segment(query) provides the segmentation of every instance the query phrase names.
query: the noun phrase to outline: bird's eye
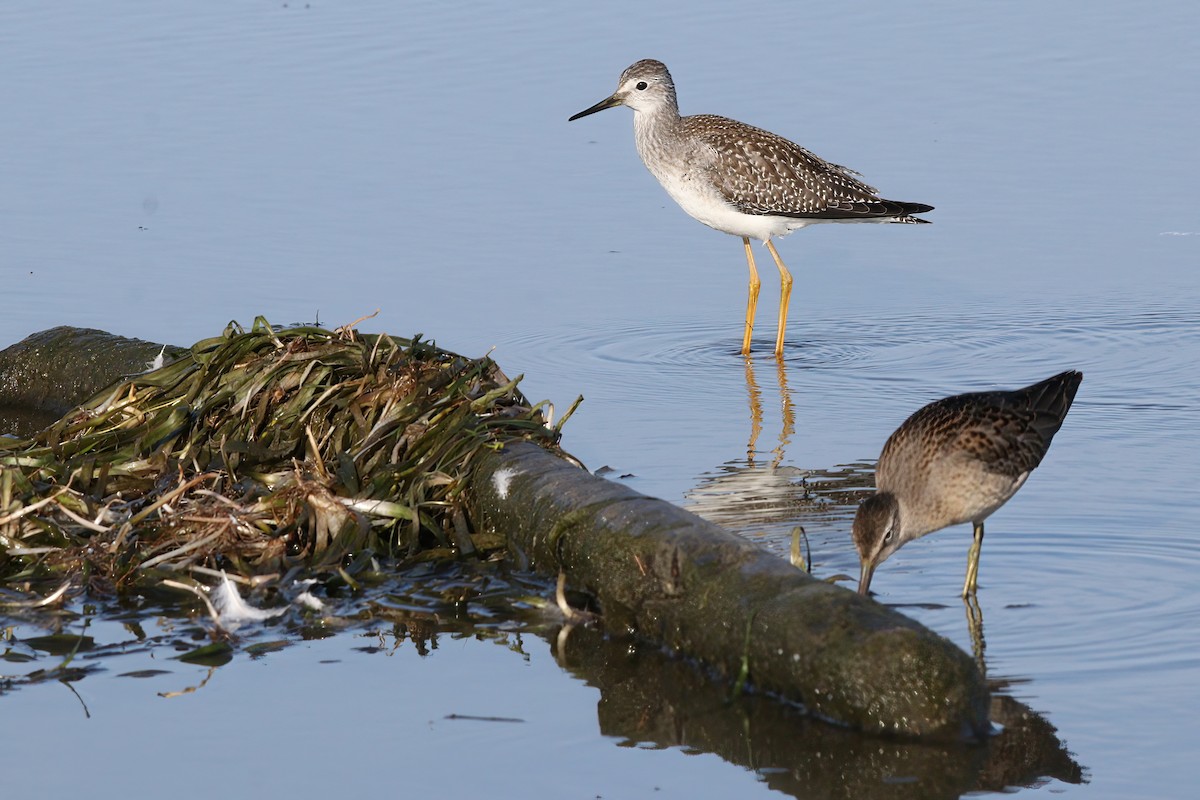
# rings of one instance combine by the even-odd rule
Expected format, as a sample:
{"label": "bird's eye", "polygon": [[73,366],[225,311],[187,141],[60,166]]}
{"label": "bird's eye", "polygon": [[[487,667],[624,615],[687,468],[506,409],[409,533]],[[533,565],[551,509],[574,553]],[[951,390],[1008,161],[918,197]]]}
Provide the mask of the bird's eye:
{"label": "bird's eye", "polygon": [[894,540],[895,536],[895,528],[889,528],[885,534],[883,541],[885,543],[890,543]]}
{"label": "bird's eye", "polygon": [[636,89],[640,91],[644,90],[648,88],[647,82],[643,81],[639,81],[636,85]]}

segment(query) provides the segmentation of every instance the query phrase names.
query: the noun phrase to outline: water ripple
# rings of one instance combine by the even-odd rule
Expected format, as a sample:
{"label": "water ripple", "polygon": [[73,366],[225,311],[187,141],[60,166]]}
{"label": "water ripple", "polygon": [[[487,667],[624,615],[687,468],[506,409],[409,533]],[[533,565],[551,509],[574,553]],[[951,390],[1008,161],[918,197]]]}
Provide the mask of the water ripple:
{"label": "water ripple", "polygon": [[[1200,371],[1178,369],[1180,351],[1200,352],[1200,328],[1191,309],[1162,307],[1131,309],[1117,302],[1060,308],[958,308],[952,312],[895,313],[854,318],[811,316],[791,324],[783,362],[789,379],[797,383],[810,373],[825,393],[874,398],[883,386],[901,408],[925,401],[941,393],[1018,385],[1067,368],[1081,368],[1089,377],[1079,403],[1092,406],[1100,417],[1137,413],[1145,425],[1167,427],[1195,417],[1193,399],[1200,391]],[[730,388],[744,377],[738,328],[727,323],[717,325],[692,319],[664,319],[575,325],[568,330],[541,330],[518,333],[506,344],[536,354],[541,369],[577,371],[621,384],[632,403],[655,403],[683,389],[723,384]],[[770,338],[760,336],[755,339],[752,367],[764,375],[775,366]]]}

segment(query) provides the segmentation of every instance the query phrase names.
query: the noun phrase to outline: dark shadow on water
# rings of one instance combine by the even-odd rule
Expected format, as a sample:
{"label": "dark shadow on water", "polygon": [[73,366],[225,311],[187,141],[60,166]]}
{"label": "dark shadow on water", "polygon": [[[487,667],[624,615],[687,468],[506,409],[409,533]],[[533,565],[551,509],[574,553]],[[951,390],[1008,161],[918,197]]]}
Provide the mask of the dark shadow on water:
{"label": "dark shadow on water", "polygon": [[1079,784],[1083,774],[1047,721],[1013,698],[998,695],[992,702],[993,720],[1004,728],[984,745],[923,743],[868,737],[806,717],[801,709],[756,694],[730,699],[727,688],[711,681],[692,665],[651,648],[634,647],[591,630],[575,630],[566,638],[557,660],[567,669],[602,692],[597,711],[601,734],[618,737],[622,746],[662,748],[673,747],[713,754],[754,772],[773,789],[798,797],[834,797],[857,798],[890,797],[953,798],[969,791],[1001,791],[1009,787],[1039,785],[1052,779]]}

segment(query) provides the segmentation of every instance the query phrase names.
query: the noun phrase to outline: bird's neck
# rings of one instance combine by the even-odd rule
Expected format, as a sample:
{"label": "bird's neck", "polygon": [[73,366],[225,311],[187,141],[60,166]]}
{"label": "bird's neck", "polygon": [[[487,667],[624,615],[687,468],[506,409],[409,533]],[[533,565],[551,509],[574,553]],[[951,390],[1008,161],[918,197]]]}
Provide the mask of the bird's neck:
{"label": "bird's neck", "polygon": [[648,161],[647,155],[671,150],[681,135],[682,122],[677,107],[672,98],[672,102],[658,106],[653,109],[634,111],[634,129],[636,146],[644,161]]}
{"label": "bird's neck", "polygon": [[[898,533],[901,544],[909,542],[922,537],[946,525],[939,520],[940,509],[936,508],[930,509],[921,504],[905,503],[897,496],[896,500],[898,509]],[[923,507],[926,513],[920,512]]]}

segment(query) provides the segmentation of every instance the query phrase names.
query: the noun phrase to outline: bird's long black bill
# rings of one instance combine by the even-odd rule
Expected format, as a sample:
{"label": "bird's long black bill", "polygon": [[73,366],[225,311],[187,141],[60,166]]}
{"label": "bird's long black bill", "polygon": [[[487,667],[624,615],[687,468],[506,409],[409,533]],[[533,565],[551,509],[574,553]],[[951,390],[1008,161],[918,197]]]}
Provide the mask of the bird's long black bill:
{"label": "bird's long black bill", "polygon": [[621,101],[614,96],[610,96],[596,104],[570,117],[568,121],[573,121],[578,119],[598,112],[621,104]]}

